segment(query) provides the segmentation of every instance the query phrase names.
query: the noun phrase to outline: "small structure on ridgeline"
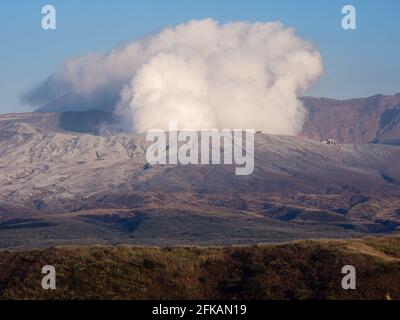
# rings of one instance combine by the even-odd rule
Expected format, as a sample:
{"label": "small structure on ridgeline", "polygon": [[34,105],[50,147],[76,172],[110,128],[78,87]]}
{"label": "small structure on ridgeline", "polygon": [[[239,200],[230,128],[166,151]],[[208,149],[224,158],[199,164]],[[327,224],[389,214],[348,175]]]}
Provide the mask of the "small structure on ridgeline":
{"label": "small structure on ridgeline", "polygon": [[100,161],[104,160],[104,154],[100,153],[97,151],[96,150],[96,155],[97,159],[95,160]]}
{"label": "small structure on ridgeline", "polygon": [[322,140],[319,142],[332,146],[336,146],[336,140],[334,139],[327,139],[326,140]]}

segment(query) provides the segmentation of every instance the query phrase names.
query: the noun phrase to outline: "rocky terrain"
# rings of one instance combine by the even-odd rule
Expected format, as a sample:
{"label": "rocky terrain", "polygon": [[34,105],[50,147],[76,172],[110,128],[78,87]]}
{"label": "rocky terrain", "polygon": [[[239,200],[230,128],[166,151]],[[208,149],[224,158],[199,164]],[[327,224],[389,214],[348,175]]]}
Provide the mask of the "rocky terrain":
{"label": "rocky terrain", "polygon": [[[235,176],[233,165],[147,166],[145,159],[145,151],[148,145],[143,135],[116,134],[103,136],[93,133],[65,131],[65,115],[50,113],[0,115],[0,248],[21,248],[62,244],[111,244],[126,243],[160,245],[185,244],[238,244],[282,241],[309,238],[339,238],[373,234],[396,233],[400,228],[400,147],[381,144],[341,144],[331,146],[306,138],[257,134],[255,141],[255,170],[251,176]],[[100,122],[91,124],[98,129],[103,117],[99,116]]]}

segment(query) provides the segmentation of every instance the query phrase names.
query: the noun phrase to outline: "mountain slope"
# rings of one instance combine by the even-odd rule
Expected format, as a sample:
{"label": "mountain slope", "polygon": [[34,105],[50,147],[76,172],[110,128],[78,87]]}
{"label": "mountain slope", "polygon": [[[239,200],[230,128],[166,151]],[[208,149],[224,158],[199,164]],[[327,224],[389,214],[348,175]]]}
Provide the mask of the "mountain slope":
{"label": "mountain slope", "polygon": [[[340,100],[321,98],[305,97],[301,98],[308,113],[306,119],[303,130],[300,136],[307,137],[316,140],[333,138],[342,143],[368,143],[372,142],[400,145],[400,94],[392,95],[381,95],[379,94],[371,97],[355,99]],[[81,100],[79,97],[65,96],[37,110],[40,112],[70,112],[69,117],[73,115],[76,119],[81,117],[85,119],[91,119],[95,123],[99,119],[99,115],[89,111],[94,109],[101,110],[103,121],[112,119],[112,112],[115,101],[102,100],[89,102]],[[86,131],[96,132],[96,127],[90,129],[89,120],[79,126],[79,122],[74,125],[75,131]],[[63,129],[63,123],[61,122],[59,127]]]}
{"label": "mountain slope", "polygon": [[394,144],[400,144],[400,94],[390,96],[378,95],[366,98],[345,100],[342,101],[331,99],[306,97],[301,99],[308,111],[308,117],[306,121],[302,135],[314,139],[334,138],[340,142],[345,143],[365,143],[374,142]]}
{"label": "mountain slope", "polygon": [[[293,137],[257,134],[255,141],[255,170],[251,176],[235,176],[234,165],[145,166],[145,151],[150,143],[145,141],[145,135],[127,135],[101,136],[46,129],[40,121],[27,120],[22,116],[1,116],[0,121],[0,247],[24,247],[34,244],[40,246],[70,243],[141,243],[149,244],[170,243],[178,244],[197,243],[248,243],[313,238],[354,236],[362,234],[395,232],[400,229],[400,147],[377,144],[328,146],[317,141]],[[35,242],[30,238],[35,233]]]}
{"label": "mountain slope", "polygon": [[[400,299],[400,239],[389,238],[337,241],[309,241],[276,245],[259,245],[250,247],[206,248],[187,247],[165,248],[165,249],[123,246],[117,247],[62,247],[43,250],[12,252],[0,252],[0,298],[5,299],[178,299],[296,299],[332,299],[372,299],[376,300],[393,299]],[[41,268],[45,265],[53,265],[57,272],[57,290],[43,290],[41,286]],[[357,290],[343,290],[341,286],[343,275],[341,271],[344,265],[353,265],[356,269]]]}

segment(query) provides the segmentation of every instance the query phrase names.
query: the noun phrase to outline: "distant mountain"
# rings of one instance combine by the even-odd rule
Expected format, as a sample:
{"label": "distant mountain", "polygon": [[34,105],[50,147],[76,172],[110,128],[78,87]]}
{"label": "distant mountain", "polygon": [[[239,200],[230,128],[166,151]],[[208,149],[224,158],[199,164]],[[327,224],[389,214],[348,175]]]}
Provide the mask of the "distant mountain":
{"label": "distant mountain", "polygon": [[335,138],[338,141],[344,143],[375,143],[400,144],[400,93],[392,96],[377,95],[367,98],[344,100],[335,100],[331,99],[306,97],[302,98],[304,104],[308,111],[308,116],[301,135],[308,138],[317,139]]}
{"label": "distant mountain", "polygon": [[78,95],[72,95],[68,94],[60,97],[37,109],[36,112],[44,112],[42,113],[54,112],[59,113],[69,111],[79,111],[98,110],[111,112],[116,102],[118,101],[119,97],[105,93],[104,94],[100,94],[94,97],[86,97]]}
{"label": "distant mountain", "polygon": [[[308,114],[303,131],[300,136],[318,140],[322,139],[333,138],[342,143],[379,143],[400,145],[400,93],[392,96],[378,95],[366,98],[344,100],[340,100],[321,98],[305,97],[301,98],[308,112]],[[88,100],[75,96],[64,96],[37,110],[39,112],[61,112],[72,111],[76,112],[92,110],[99,110],[103,111],[102,118],[112,119],[112,114],[106,115],[107,112],[111,114],[117,98],[105,95],[105,99]],[[99,115],[92,113],[92,115],[85,113],[80,115],[86,119],[84,122],[80,121],[74,124],[73,128],[69,127],[71,131],[84,132],[88,132],[88,127],[83,127],[87,122],[97,122]],[[77,112],[73,117],[80,118]],[[94,117],[93,121],[90,120],[91,115]]]}

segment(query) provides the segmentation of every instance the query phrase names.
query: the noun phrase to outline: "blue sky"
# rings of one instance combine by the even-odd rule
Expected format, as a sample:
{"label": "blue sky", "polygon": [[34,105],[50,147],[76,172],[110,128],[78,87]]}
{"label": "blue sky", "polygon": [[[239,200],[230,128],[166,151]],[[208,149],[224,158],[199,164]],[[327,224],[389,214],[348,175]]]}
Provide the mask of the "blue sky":
{"label": "blue sky", "polygon": [[[300,36],[314,43],[321,53],[324,61],[325,74],[307,94],[326,97],[343,98],[368,96],[378,93],[391,94],[400,92],[400,24],[400,0],[350,0],[346,1],[332,0],[282,0],[278,1],[260,0],[206,0],[198,1],[188,0],[130,1],[126,0],[98,1],[55,0],[51,1],[17,1],[5,0],[0,2],[0,113],[20,112],[33,110],[30,106],[23,104],[20,98],[22,94],[56,70],[58,65],[67,58],[93,51],[105,52],[115,46],[159,30],[166,26],[172,26],[189,20],[210,17],[222,22],[243,20],[252,21],[282,21],[285,25],[294,27]],[[57,31],[44,31],[41,27],[41,7],[47,4],[53,4],[57,10]],[[353,4],[357,10],[357,30],[342,30],[341,25],[341,7],[346,4]]]}

